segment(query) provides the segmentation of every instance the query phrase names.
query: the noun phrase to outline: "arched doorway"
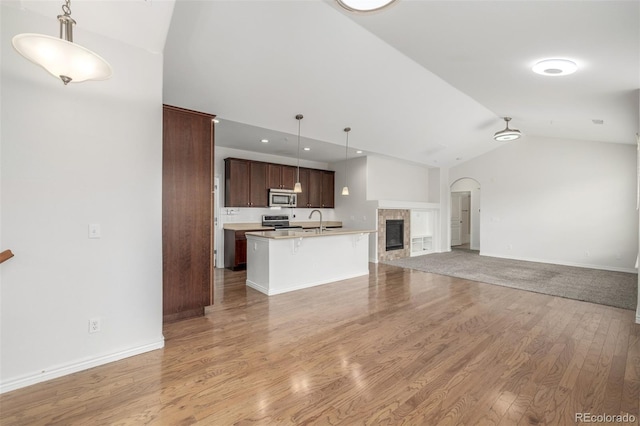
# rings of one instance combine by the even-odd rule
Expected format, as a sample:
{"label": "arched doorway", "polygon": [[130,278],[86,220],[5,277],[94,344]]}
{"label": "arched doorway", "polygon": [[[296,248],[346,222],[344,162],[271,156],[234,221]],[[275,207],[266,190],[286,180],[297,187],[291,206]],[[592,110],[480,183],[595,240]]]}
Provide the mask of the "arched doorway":
{"label": "arched doorway", "polygon": [[451,203],[450,210],[451,220],[450,224],[451,228],[451,243],[450,245],[452,249],[462,249],[480,251],[480,184],[476,179],[466,177],[456,180],[450,187]]}

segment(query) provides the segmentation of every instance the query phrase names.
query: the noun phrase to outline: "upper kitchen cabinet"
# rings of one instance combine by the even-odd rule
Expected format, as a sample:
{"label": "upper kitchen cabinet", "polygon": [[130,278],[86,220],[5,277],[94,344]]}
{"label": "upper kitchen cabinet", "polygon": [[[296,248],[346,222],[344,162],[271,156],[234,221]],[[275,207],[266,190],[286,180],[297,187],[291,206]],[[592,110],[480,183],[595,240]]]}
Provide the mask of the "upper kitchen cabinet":
{"label": "upper kitchen cabinet", "polygon": [[310,169],[304,168],[300,168],[299,175],[299,180],[301,184],[302,192],[297,194],[297,207],[303,208],[309,206],[309,187]]}
{"label": "upper kitchen cabinet", "polygon": [[296,167],[278,164],[268,163],[268,188],[293,190],[294,188],[297,176],[297,171]]}
{"label": "upper kitchen cabinet", "polygon": [[335,208],[335,172],[323,170],[322,173],[322,198],[320,207],[327,208]]}
{"label": "upper kitchen cabinet", "polygon": [[250,190],[250,162],[246,160],[227,158],[225,161],[225,207],[248,207],[250,204],[249,198]]}
{"label": "upper kitchen cabinet", "polygon": [[225,161],[225,207],[268,207],[268,187],[267,177],[269,163],[233,158],[227,158]]}
{"label": "upper kitchen cabinet", "polygon": [[[225,158],[225,207],[268,207],[268,198],[269,189],[284,189],[293,190],[297,177],[297,167],[236,158]],[[302,193],[297,194],[297,208],[334,208],[335,171],[305,168],[301,168],[299,177],[302,188]]]}
{"label": "upper kitchen cabinet", "polygon": [[165,322],[196,316],[204,316],[204,308],[213,302],[211,289],[213,284],[212,266],[213,216],[212,206],[213,192],[213,161],[214,139],[213,115],[201,113],[170,106],[163,105],[163,153],[162,198],[163,316]]}
{"label": "upper kitchen cabinet", "polygon": [[302,192],[297,195],[297,207],[302,208],[335,208],[334,197],[334,172],[330,171],[314,169],[300,168],[300,180]]}
{"label": "upper kitchen cabinet", "polygon": [[322,171],[320,170],[310,169],[309,172],[308,199],[308,203],[307,207],[313,208],[322,207]]}
{"label": "upper kitchen cabinet", "polygon": [[268,207],[268,190],[269,188],[267,180],[268,163],[258,162],[252,161],[250,164],[250,168],[249,172],[250,176],[250,194],[249,198],[251,207]]}

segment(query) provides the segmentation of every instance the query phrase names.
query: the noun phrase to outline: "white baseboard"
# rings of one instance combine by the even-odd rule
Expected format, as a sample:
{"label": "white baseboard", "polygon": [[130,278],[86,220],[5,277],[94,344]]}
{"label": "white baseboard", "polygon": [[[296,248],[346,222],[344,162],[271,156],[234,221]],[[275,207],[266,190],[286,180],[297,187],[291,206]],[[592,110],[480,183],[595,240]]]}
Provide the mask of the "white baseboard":
{"label": "white baseboard", "polygon": [[491,254],[481,250],[480,255],[484,256],[508,259],[513,260],[519,260],[540,263],[557,264],[555,265],[569,266],[593,269],[637,274],[639,272],[634,268],[626,268],[607,266],[590,264],[573,262],[569,262],[554,260],[522,257],[510,256],[502,254]]}
{"label": "white baseboard", "polygon": [[95,367],[147,352],[154,350],[164,348],[164,336],[160,340],[140,346],[121,351],[107,355],[89,359],[58,367],[51,370],[34,373],[0,383],[0,394],[63,376]]}

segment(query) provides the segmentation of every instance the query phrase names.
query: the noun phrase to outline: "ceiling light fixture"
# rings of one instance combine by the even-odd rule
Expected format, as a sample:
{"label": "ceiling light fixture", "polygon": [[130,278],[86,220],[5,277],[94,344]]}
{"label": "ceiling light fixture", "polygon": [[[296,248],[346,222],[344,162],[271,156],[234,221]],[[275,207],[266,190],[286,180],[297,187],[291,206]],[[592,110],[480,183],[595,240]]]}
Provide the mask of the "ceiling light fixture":
{"label": "ceiling light fixture", "polygon": [[300,176],[299,172],[300,170],[299,164],[300,160],[300,128],[301,120],[303,119],[303,115],[298,113],[295,117],[298,122],[298,148],[297,169],[297,178],[296,182],[294,186],[294,192],[297,193],[302,193],[302,190],[300,180]]}
{"label": "ceiling light fixture", "polygon": [[494,134],[494,139],[497,141],[509,141],[517,139],[521,137],[522,135],[520,131],[516,129],[510,129],[508,125],[511,118],[509,117],[504,117],[504,121],[506,122],[506,129],[499,131]]}
{"label": "ceiling light fixture", "polygon": [[63,15],[57,15],[60,25],[60,38],[39,34],[29,33],[20,34],[13,37],[12,42],[13,46],[22,56],[40,66],[57,78],[61,79],[66,86],[70,82],[80,82],[88,80],[105,80],[111,77],[112,73],[111,66],[101,57],[92,51],[73,43],[73,27],[77,22],[71,18],[70,0],[66,0],[62,7]]}
{"label": "ceiling light fixture", "polygon": [[352,12],[371,12],[375,11],[380,10],[390,5],[397,0],[336,0],[339,5],[345,9]]}
{"label": "ceiling light fixture", "polygon": [[545,59],[535,64],[532,68],[533,71],[538,74],[548,76],[562,76],[572,74],[577,70],[577,64],[571,60],[563,59]]}
{"label": "ceiling light fixture", "polygon": [[350,195],[349,194],[349,189],[347,183],[347,171],[348,149],[348,139],[349,133],[352,129],[349,127],[344,128],[344,130],[346,134],[346,138],[345,155],[345,184],[342,190],[342,191],[341,195],[346,196]]}
{"label": "ceiling light fixture", "polygon": [[270,141],[267,139],[261,139],[261,142],[263,143],[267,143]]}
{"label": "ceiling light fixture", "polygon": [[306,147],[302,149],[304,149],[304,151],[309,151],[312,149],[310,147]]}

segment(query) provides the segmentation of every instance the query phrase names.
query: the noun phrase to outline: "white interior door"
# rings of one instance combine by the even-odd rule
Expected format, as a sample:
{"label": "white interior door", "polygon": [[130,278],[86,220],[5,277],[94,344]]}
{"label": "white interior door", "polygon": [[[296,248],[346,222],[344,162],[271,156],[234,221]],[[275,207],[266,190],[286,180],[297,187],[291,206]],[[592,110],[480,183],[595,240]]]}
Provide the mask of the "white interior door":
{"label": "white interior door", "polygon": [[466,244],[470,243],[470,204],[471,194],[468,192],[461,194],[461,211],[460,215],[461,225],[461,243]]}
{"label": "white interior door", "polygon": [[451,246],[457,246],[462,244],[461,233],[461,226],[462,222],[461,215],[461,193],[452,193],[451,196]]}

